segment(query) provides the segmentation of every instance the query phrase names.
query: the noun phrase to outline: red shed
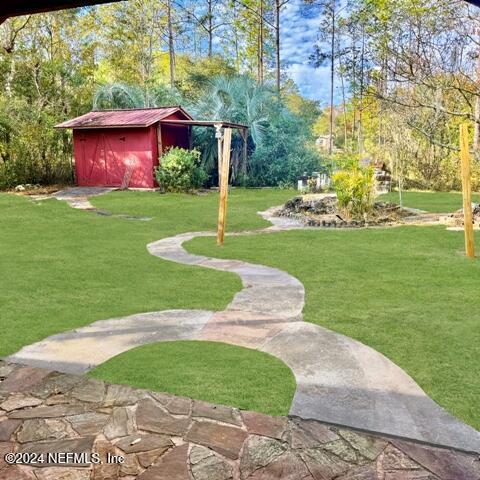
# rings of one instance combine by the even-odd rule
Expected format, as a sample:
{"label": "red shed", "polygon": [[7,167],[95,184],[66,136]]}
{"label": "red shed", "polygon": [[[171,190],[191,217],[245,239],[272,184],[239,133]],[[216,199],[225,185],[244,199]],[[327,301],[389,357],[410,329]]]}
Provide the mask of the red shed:
{"label": "red shed", "polygon": [[73,139],[76,177],[78,186],[100,186],[153,188],[155,184],[154,169],[159,163],[159,157],[170,147],[176,146],[184,148],[190,148],[190,124],[162,123],[168,121],[191,121],[192,117],[178,105],[173,107],[94,111],[57,125],[56,128],[73,128]]}

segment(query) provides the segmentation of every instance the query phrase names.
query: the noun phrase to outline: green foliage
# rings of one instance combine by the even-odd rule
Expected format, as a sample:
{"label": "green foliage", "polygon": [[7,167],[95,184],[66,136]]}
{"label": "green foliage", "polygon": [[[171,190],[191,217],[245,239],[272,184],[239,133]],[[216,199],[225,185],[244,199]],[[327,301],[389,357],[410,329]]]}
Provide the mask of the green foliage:
{"label": "green foliage", "polygon": [[374,197],[374,190],[373,169],[369,168],[364,169],[360,168],[351,168],[353,169],[338,171],[332,176],[335,191],[337,195],[338,201],[340,208],[344,209],[347,214],[356,217],[361,216],[370,210],[372,206]]}
{"label": "green foliage", "polygon": [[[227,77],[218,77],[212,80],[210,88],[200,100],[194,112],[197,117],[207,119],[218,118],[249,126],[248,149],[249,156],[247,164],[243,163],[242,156],[243,141],[238,134],[234,135],[232,143],[232,180],[242,186],[278,186],[283,183],[295,184],[298,176],[304,173],[321,170],[320,158],[313,146],[313,137],[307,118],[293,112],[278,98],[273,88],[268,84],[260,85],[247,75],[238,75]],[[213,132],[202,132],[197,138],[197,145],[203,153],[202,160],[206,169],[214,174],[216,150]]]}
{"label": "green foliage", "polygon": [[360,155],[347,152],[343,152],[334,154],[332,159],[335,166],[337,170],[351,170],[359,167]]}
{"label": "green foliage", "polygon": [[164,84],[159,84],[154,87],[143,89],[136,85],[129,85],[122,83],[113,83],[103,85],[97,88],[94,95],[93,106],[95,110],[109,109],[157,107],[181,104],[180,94]]}
{"label": "green foliage", "polygon": [[172,147],[161,159],[161,163],[156,169],[156,178],[162,191],[165,192],[189,192],[202,186],[206,180],[207,174],[199,164],[200,152],[196,150],[187,150],[182,148]]}

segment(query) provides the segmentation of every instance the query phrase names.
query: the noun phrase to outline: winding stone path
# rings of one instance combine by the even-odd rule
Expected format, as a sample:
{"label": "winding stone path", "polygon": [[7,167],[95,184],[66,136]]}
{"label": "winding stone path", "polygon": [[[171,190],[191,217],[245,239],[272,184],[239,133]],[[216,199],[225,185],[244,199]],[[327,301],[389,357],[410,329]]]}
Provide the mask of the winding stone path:
{"label": "winding stone path", "polygon": [[[303,285],[295,277],[277,269],[236,260],[222,260],[191,254],[182,247],[183,243],[199,236],[212,236],[211,232],[181,234],[151,243],[146,247],[151,254],[164,260],[234,273],[241,278],[243,286],[223,312],[217,312],[176,310],[139,314],[126,317],[99,321],[85,327],[49,337],[42,341],[26,347],[7,359],[13,362],[73,373],[82,373],[116,355],[136,346],[152,342],[186,339],[218,341],[258,349],[276,356],[287,364],[295,375],[297,387],[290,414],[306,419],[313,419],[364,430],[474,452],[480,452],[480,433],[455,418],[430,399],[410,376],[380,353],[354,340],[303,320],[302,315],[305,294]],[[265,229],[244,234],[273,232],[304,228],[290,219],[274,217],[271,209],[261,214],[274,225]]]}

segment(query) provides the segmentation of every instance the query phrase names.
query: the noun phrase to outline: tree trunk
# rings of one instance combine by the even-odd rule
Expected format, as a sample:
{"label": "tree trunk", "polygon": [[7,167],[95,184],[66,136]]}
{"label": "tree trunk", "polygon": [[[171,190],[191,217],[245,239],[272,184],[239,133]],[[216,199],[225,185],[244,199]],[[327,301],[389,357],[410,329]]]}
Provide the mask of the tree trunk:
{"label": "tree trunk", "polygon": [[280,60],[281,62],[280,55],[280,9],[281,7],[280,0],[275,0],[275,56],[276,60],[275,64],[276,72],[276,85],[277,93],[280,94]]}
{"label": "tree trunk", "polygon": [[[476,95],[474,118],[475,117],[474,133],[473,142],[473,147],[474,151],[478,150],[480,146],[480,93]],[[477,54],[477,76],[476,80],[477,86],[480,90],[480,49],[478,49]]]}
{"label": "tree trunk", "polygon": [[264,21],[263,17],[264,13],[264,6],[263,4],[264,0],[260,0],[259,7],[259,27],[258,50],[258,82],[263,85],[264,77],[264,72],[263,74],[264,68]]}
{"label": "tree trunk", "polygon": [[168,33],[168,39],[169,57],[170,79],[170,84],[173,89],[175,82],[175,58],[174,43],[173,30],[172,17],[171,0],[167,0],[167,11]]}
{"label": "tree trunk", "polygon": [[344,132],[344,148],[347,148],[348,132],[347,116],[346,95],[345,86],[344,73],[342,68],[341,61],[340,62],[340,74],[341,84],[342,96],[343,110]]}
{"label": "tree trunk", "polygon": [[365,30],[363,25],[362,28],[362,44],[361,48],[360,69],[360,94],[359,117],[359,125],[358,136],[359,152],[362,156],[364,152],[363,124],[363,108],[364,86],[364,76],[365,72],[364,68],[365,54]]}
{"label": "tree trunk", "polygon": [[213,0],[208,0],[208,56],[212,58],[213,50],[213,13],[212,4]]}
{"label": "tree trunk", "polygon": [[331,37],[331,69],[330,74],[331,78],[330,99],[329,138],[329,155],[332,155],[333,151],[333,133],[334,111],[334,90],[335,68],[335,6],[335,0],[332,0],[331,5],[332,24]]}

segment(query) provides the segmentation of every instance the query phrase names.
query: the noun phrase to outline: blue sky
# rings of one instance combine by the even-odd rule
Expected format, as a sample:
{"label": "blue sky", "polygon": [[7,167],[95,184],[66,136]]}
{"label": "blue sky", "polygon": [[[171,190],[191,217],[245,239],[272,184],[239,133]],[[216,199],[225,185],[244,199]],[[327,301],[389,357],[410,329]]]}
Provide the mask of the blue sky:
{"label": "blue sky", "polygon": [[318,14],[307,17],[302,14],[301,5],[304,0],[290,0],[282,11],[281,24],[281,49],[282,63],[286,66],[285,70],[288,76],[294,80],[303,95],[311,99],[320,100],[324,106],[329,102],[330,76],[328,65],[317,68],[309,65],[309,57],[313,52],[313,48],[318,36],[320,21]]}

